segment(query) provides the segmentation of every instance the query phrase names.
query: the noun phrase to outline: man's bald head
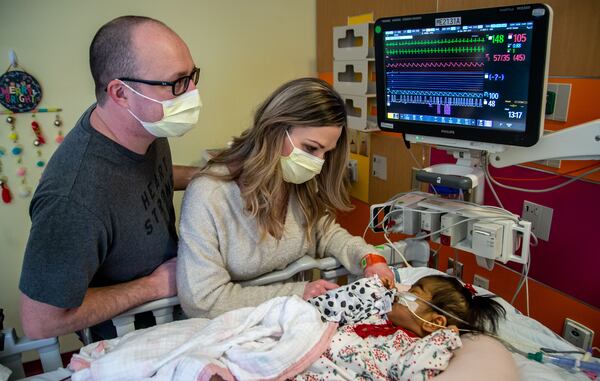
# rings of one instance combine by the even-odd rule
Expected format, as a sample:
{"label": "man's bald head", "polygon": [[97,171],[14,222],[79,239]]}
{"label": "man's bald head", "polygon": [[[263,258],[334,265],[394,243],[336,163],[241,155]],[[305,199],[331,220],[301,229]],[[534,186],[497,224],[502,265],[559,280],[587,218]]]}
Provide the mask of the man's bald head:
{"label": "man's bald head", "polygon": [[136,77],[138,73],[138,66],[135,32],[140,26],[151,26],[153,30],[160,29],[165,33],[178,39],[177,35],[170,28],[160,21],[145,16],[121,16],[107,23],[98,30],[90,46],[90,68],[95,84],[95,92],[98,103],[103,105],[107,97],[105,90],[108,83],[112,80],[119,77]]}

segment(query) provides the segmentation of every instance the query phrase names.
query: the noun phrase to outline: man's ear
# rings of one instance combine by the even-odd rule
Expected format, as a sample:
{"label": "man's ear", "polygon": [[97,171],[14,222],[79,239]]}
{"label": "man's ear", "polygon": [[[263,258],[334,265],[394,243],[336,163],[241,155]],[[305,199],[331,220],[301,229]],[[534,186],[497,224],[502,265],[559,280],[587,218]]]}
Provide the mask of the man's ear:
{"label": "man's ear", "polygon": [[107,96],[115,103],[124,108],[129,108],[128,101],[125,91],[126,87],[124,85],[121,81],[115,79],[110,81],[107,86],[106,89]]}
{"label": "man's ear", "polygon": [[441,326],[446,327],[447,323],[447,320],[445,316],[434,312],[429,316],[428,320],[432,323],[427,323],[423,322],[422,327],[423,331],[430,333],[442,328],[439,327]]}

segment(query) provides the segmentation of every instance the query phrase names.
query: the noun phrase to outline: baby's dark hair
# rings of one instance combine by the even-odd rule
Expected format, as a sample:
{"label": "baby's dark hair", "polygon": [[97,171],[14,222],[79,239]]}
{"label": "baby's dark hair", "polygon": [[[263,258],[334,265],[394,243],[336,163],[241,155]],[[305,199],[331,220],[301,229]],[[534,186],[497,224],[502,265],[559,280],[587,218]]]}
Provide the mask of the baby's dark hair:
{"label": "baby's dark hair", "polygon": [[454,277],[439,275],[425,276],[414,284],[427,289],[432,295],[431,303],[441,309],[453,314],[469,323],[469,326],[449,316],[445,316],[447,319],[447,325],[454,325],[459,328],[472,330],[482,333],[496,333],[499,319],[505,317],[506,312],[504,308],[490,295],[481,296],[473,295],[472,292]]}

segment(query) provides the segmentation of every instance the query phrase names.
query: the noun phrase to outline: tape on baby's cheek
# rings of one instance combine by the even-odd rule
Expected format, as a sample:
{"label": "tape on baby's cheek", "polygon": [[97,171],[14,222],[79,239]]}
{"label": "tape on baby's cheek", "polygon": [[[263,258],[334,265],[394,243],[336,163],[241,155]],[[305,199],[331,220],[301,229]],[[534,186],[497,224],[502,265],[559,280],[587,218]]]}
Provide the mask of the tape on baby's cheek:
{"label": "tape on baby's cheek", "polygon": [[398,292],[408,292],[410,290],[411,286],[412,285],[404,284],[396,284],[395,286]]}

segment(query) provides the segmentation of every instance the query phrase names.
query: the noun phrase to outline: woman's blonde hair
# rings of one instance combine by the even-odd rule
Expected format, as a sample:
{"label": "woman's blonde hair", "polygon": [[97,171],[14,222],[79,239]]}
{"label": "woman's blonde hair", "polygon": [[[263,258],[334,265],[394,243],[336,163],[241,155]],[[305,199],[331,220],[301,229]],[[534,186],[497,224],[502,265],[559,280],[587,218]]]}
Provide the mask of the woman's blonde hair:
{"label": "woman's blonde hair", "polygon": [[[288,196],[292,194],[296,194],[306,225],[306,234],[309,241],[318,221],[325,216],[325,226],[333,223],[336,211],[346,211],[351,210],[347,188],[346,165],[348,158],[348,140],[346,128],[346,113],[343,99],[325,82],[315,78],[302,78],[288,82],[277,89],[256,111],[253,126],[234,139],[230,147],[220,152],[201,170],[200,175],[206,175],[228,181],[236,181],[240,187],[247,212],[256,219],[263,236],[267,233],[278,239],[282,237]],[[280,165],[280,160],[286,129],[322,126],[339,126],[342,131],[335,148],[325,154],[325,161],[320,174],[303,184],[293,184],[284,182]],[[231,170],[229,174],[216,173],[210,169],[216,165],[226,165]]]}

